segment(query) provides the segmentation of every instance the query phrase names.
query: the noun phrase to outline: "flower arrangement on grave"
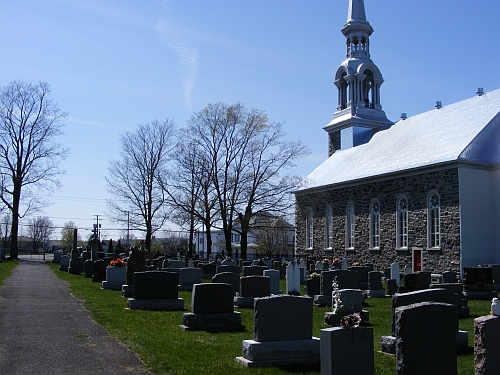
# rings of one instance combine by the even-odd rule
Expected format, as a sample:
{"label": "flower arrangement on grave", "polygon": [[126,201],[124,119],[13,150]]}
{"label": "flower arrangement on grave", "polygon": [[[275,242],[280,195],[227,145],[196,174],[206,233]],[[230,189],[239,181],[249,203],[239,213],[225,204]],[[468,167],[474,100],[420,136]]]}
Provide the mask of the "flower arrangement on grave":
{"label": "flower arrangement on grave", "polygon": [[337,281],[337,277],[334,277],[332,283],[332,303],[333,313],[336,314],[340,313],[343,307],[341,304],[340,293]]}
{"label": "flower arrangement on grave", "polygon": [[359,326],[361,322],[361,317],[360,315],[355,313],[356,314],[352,314],[342,317],[340,321],[340,326],[350,328]]}
{"label": "flower arrangement on grave", "polygon": [[334,258],[332,262],[332,265],[335,267],[340,266],[341,262],[340,264],[340,259],[338,258]]}
{"label": "flower arrangement on grave", "polygon": [[353,267],[356,267],[360,265],[360,263],[358,262],[354,262],[353,265]]}
{"label": "flower arrangement on grave", "polygon": [[228,256],[226,256],[225,260],[228,261],[232,261],[232,258]]}
{"label": "flower arrangement on grave", "polygon": [[113,267],[123,267],[127,265],[126,261],[120,258],[116,258],[118,259],[111,260],[109,265]]}
{"label": "flower arrangement on grave", "polygon": [[310,274],[310,277],[313,278],[318,278],[322,275],[320,273],[314,272]]}
{"label": "flower arrangement on grave", "polygon": [[329,259],[328,258],[324,258],[322,261],[323,265],[328,265],[329,263]]}

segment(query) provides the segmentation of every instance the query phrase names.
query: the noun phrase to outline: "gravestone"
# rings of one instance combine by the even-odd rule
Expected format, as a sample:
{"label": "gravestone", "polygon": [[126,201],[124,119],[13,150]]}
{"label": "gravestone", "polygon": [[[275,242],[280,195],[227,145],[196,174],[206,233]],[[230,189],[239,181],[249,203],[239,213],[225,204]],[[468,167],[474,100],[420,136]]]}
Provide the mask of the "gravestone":
{"label": "gravestone", "polygon": [[67,272],[68,270],[69,265],[70,261],[70,256],[68,255],[62,255],[61,258],[60,262],[59,271],[62,271]]}
{"label": "gravestone", "polygon": [[[320,339],[312,336],[312,299],[307,297],[282,295],[256,299],[254,311],[254,329],[253,340],[243,340],[242,349],[242,356],[236,358],[237,362],[249,367],[265,367],[286,365],[320,363]],[[276,319],[277,315],[281,318]]]}
{"label": "gravestone", "polygon": [[430,289],[444,289],[453,294],[457,295],[461,300],[461,305],[459,311],[459,318],[469,317],[470,313],[470,309],[469,309],[467,300],[463,298],[463,285],[460,283],[443,283],[439,284],[431,284]]}
{"label": "gravestone", "polygon": [[286,273],[286,267],[287,267],[286,263],[283,263],[279,261],[275,261],[274,263],[273,261],[273,269],[281,271],[280,272],[280,279],[285,279]]}
{"label": "gravestone", "polygon": [[320,295],[315,296],[314,302],[321,306],[327,306],[331,305],[332,301],[332,284],[335,277],[339,289],[360,289],[359,280],[359,273],[346,270],[332,270],[330,271],[322,271],[320,278]]}
{"label": "gravestone", "polygon": [[[186,264],[184,260],[182,260],[168,259],[168,268],[178,268],[178,269],[187,267],[186,266]],[[164,263],[163,269],[164,268],[167,268]]]}
{"label": "gravestone", "polygon": [[419,290],[429,289],[430,284],[428,279],[428,275],[424,273],[408,273],[410,274],[405,274],[405,292],[411,292]]}
{"label": "gravestone", "polygon": [[392,279],[396,280],[396,284],[399,289],[400,283],[400,268],[398,263],[392,263],[391,266],[390,279]]}
{"label": "gravestone", "polygon": [[130,255],[127,261],[127,277],[126,284],[122,286],[122,296],[129,297],[133,295],[134,283],[134,276],[136,272],[142,272],[146,271],[146,267],[145,260],[141,251],[137,247],[133,247]]}
{"label": "gravestone", "polygon": [[457,375],[456,329],[458,322],[455,306],[442,303],[424,302],[396,308],[395,314],[396,328],[396,374],[401,375],[426,374]]}
{"label": "gravestone", "polygon": [[359,284],[360,282],[359,288],[364,290],[368,289],[368,273],[373,270],[369,268],[371,267],[363,266],[358,266],[354,267],[350,267],[349,270],[351,272],[358,272],[359,274]]}
{"label": "gravestone", "polygon": [[237,265],[236,261],[232,260],[224,259],[221,263],[221,265],[232,266],[238,267],[237,266]]}
{"label": "gravestone", "polygon": [[[60,263],[61,261],[62,252],[61,250],[57,250],[53,252],[55,253],[54,254],[52,262],[55,263]],[[1,250],[0,251],[0,259],[4,258],[2,256],[3,252],[2,254],[3,249]]]}
{"label": "gravestone", "polygon": [[240,290],[240,276],[230,272],[223,272],[215,275],[212,279],[212,283],[226,283],[231,285],[233,292],[233,298]]}
{"label": "gravestone", "polygon": [[217,273],[230,272],[237,274],[239,277],[240,271],[239,267],[235,265],[223,264],[218,266],[217,265],[216,271]]}
{"label": "gravestone", "polygon": [[101,259],[101,260],[94,261],[93,273],[92,277],[92,281],[101,283],[106,280],[106,265],[105,261]]}
{"label": "gravestone", "polygon": [[126,284],[126,275],[127,273],[126,266],[119,266],[121,267],[113,266],[107,266],[106,269],[106,280],[102,282],[102,289],[118,290],[122,290],[122,286]]}
{"label": "gravestone", "polygon": [[244,276],[240,278],[240,291],[239,296],[234,296],[234,305],[240,307],[253,308],[255,298],[262,297],[270,296],[270,278],[265,276],[255,276]]}
{"label": "gravestone", "polygon": [[217,268],[218,264],[214,262],[210,262],[212,263],[207,263],[202,265],[202,278],[205,279],[211,279],[217,272]]}
{"label": "gravestone", "polygon": [[300,270],[298,265],[295,259],[288,264],[286,272],[286,294],[291,295],[300,295]]}
{"label": "gravestone", "polygon": [[447,271],[442,273],[442,279],[444,284],[453,283],[457,283],[457,276],[455,272],[453,271]]}
{"label": "gravestone", "polygon": [[413,273],[412,266],[408,265],[406,265],[403,272],[404,274],[405,275]]}
{"label": "gravestone", "polygon": [[367,325],[369,322],[369,312],[362,309],[364,298],[362,290],[358,289],[339,289],[339,295],[341,308],[334,312],[326,312],[324,316],[325,324],[333,326],[338,326],[342,317],[355,313],[360,315],[361,319],[361,325]]}
{"label": "gravestone", "polygon": [[371,375],[375,373],[374,368],[374,352],[373,329],[365,327],[334,327],[320,330],[320,335],[321,341],[320,345],[321,361],[321,375],[344,374],[362,374]]}
{"label": "gravestone", "polygon": [[464,267],[464,293],[467,299],[473,299],[490,300],[493,298],[498,297],[498,293],[493,288],[493,271],[491,267]]}
{"label": "gravestone", "polygon": [[185,313],[183,316],[183,325],[179,326],[184,330],[202,330],[210,332],[240,332],[245,330],[245,326],[242,325],[241,313],[234,312],[233,301],[233,291],[231,285],[223,283],[211,283],[200,284],[202,283],[193,285],[192,301],[191,304],[191,313]]}
{"label": "gravestone", "polygon": [[317,261],[315,265],[315,270],[318,271],[322,271],[324,270],[323,263],[322,261]]}
{"label": "gravestone", "polygon": [[315,277],[311,277],[306,280],[306,292],[308,296],[314,298],[315,295],[319,295],[320,293],[320,277],[314,276]]}
{"label": "gravestone", "polygon": [[476,375],[497,375],[500,370],[500,317],[491,315],[475,318],[474,321],[474,366]]}
{"label": "gravestone", "polygon": [[391,296],[397,293],[398,289],[395,279],[390,279],[388,280],[387,281],[387,294]]}
{"label": "gravestone", "polygon": [[382,279],[382,273],[377,271],[370,271],[368,274],[368,287],[367,296],[371,298],[384,298],[385,296],[385,292],[383,288]]}
{"label": "gravestone", "polygon": [[461,306],[461,297],[452,293],[451,293],[444,289],[427,289],[413,292],[395,294],[392,298],[392,336],[382,336],[381,340],[382,352],[391,354],[395,354],[397,338],[396,333],[396,311],[398,308],[415,304],[427,302],[432,303],[444,303],[454,307],[455,316],[453,320],[456,322],[455,331],[455,348],[463,348],[468,346],[468,331],[459,331],[458,321],[459,317],[459,310]]}
{"label": "gravestone", "polygon": [[283,293],[280,289],[280,272],[276,270],[267,269],[269,270],[264,270],[264,276],[266,276],[270,278],[270,293],[273,294],[283,294]]}
{"label": "gravestone", "polygon": [[349,268],[347,259],[344,259],[342,263],[341,269],[344,270],[348,270],[348,268]]}
{"label": "gravestone", "polygon": [[183,291],[192,291],[193,285],[202,283],[202,270],[197,268],[180,268],[180,282],[178,290]]}
{"label": "gravestone", "polygon": [[389,266],[388,268],[384,268],[384,278],[386,279],[390,279],[391,277],[391,269]]}
{"label": "gravestone", "polygon": [[243,270],[242,275],[245,276],[263,276],[264,269],[265,270],[269,269],[268,268],[267,266],[254,265],[252,266],[247,266],[243,267]]}
{"label": "gravestone", "polygon": [[84,266],[84,277],[88,278],[92,278],[94,270],[94,261],[93,261],[90,259],[89,259],[85,261]]}
{"label": "gravestone", "polygon": [[128,308],[136,310],[148,310],[163,311],[184,310],[184,302],[182,298],[178,298],[178,289],[179,275],[175,273],[153,271],[135,272],[133,298],[128,298]]}

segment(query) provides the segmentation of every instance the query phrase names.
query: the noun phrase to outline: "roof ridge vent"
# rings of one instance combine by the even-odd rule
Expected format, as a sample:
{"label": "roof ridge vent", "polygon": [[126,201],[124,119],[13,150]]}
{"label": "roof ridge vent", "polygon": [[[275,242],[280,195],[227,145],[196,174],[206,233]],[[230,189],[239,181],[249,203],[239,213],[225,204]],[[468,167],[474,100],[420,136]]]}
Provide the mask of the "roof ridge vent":
{"label": "roof ridge vent", "polygon": [[482,87],[478,87],[476,91],[476,95],[478,96],[482,96],[484,95],[484,91]]}
{"label": "roof ridge vent", "polygon": [[407,113],[402,112],[400,116],[401,120],[403,120],[403,121],[407,119]]}
{"label": "roof ridge vent", "polygon": [[436,109],[441,109],[442,107],[442,102],[440,101],[436,101],[435,106]]}

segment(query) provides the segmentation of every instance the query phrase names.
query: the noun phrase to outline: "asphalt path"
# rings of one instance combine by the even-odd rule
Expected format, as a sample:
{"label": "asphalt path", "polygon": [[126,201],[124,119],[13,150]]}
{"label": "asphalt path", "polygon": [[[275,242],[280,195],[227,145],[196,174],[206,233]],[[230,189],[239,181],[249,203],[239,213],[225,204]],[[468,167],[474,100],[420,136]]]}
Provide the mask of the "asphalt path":
{"label": "asphalt path", "polygon": [[23,255],[11,276],[0,290],[0,375],[50,375],[129,374],[153,374],[146,370],[137,356],[109,335],[107,331],[92,320],[89,313],[84,308],[80,301],[73,297],[65,282],[59,279],[41,259],[26,259]]}

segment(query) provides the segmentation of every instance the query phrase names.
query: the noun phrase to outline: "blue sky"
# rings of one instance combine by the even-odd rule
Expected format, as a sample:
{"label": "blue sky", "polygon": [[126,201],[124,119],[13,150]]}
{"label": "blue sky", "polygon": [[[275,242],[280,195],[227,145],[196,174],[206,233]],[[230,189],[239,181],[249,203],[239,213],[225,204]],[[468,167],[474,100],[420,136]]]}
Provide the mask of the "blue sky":
{"label": "blue sky", "polygon": [[[345,40],[340,30],[346,21],[348,0],[57,0],[0,0],[0,87],[18,79],[30,82],[46,81],[51,85],[53,98],[68,115],[63,141],[70,149],[70,155],[63,164],[66,174],[60,177],[64,187],[50,198],[51,205],[41,214],[49,217],[57,227],[72,219],[86,236],[98,213],[102,219],[104,237],[116,239],[119,233],[107,214],[105,177],[109,160],[119,158],[119,134],[155,119],[169,118],[182,128],[193,113],[214,102],[241,103],[266,111],[271,120],[283,123],[290,139],[303,141],[312,151],[311,156],[300,162],[292,172],[305,177],[327,157],[327,136],[323,128],[332,118],[337,102],[336,89],[333,82],[335,71],[345,57]],[[390,0],[365,0],[367,19],[375,30],[371,37],[371,57],[386,79],[381,89],[381,103],[389,119],[396,121],[403,110],[410,116],[433,109],[435,101],[440,100],[445,105],[474,96],[477,86],[489,91],[500,88],[500,37],[498,0],[426,0],[412,1]]]}

